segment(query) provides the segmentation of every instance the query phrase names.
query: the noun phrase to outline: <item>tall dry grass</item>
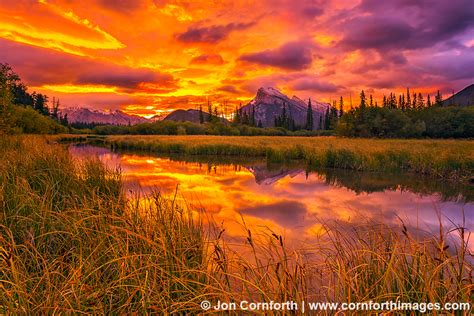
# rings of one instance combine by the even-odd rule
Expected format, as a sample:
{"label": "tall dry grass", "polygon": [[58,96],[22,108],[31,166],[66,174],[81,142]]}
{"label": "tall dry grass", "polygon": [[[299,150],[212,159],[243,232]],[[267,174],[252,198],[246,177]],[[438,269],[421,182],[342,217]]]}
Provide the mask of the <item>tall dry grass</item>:
{"label": "tall dry grass", "polygon": [[190,155],[203,155],[265,157],[269,162],[282,162],[292,160],[304,160],[310,169],[325,168],[337,168],[364,171],[398,172],[405,171],[458,181],[468,180],[474,178],[474,141],[470,140],[389,140],[367,139],[354,139],[331,137],[264,137],[186,136],[108,136],[101,140],[113,148],[134,149],[165,153],[178,153]]}
{"label": "tall dry grass", "polygon": [[292,249],[277,232],[246,226],[243,219],[243,233],[237,245],[229,242],[224,227],[219,227],[198,210],[190,210],[174,197],[164,197],[157,192],[148,196],[125,197],[119,171],[107,170],[98,160],[74,162],[62,146],[49,144],[43,138],[8,137],[0,140],[0,271],[0,313],[25,314],[92,313],[96,314],[163,313],[201,313],[199,303],[205,299],[212,302],[249,300],[256,301],[320,301],[351,302],[396,300],[410,302],[470,302],[473,296],[472,257],[468,245],[468,234],[463,224],[448,231],[441,225],[439,235],[421,237],[402,224],[399,228],[370,223],[349,228],[332,223],[325,226],[320,241],[305,249]]}

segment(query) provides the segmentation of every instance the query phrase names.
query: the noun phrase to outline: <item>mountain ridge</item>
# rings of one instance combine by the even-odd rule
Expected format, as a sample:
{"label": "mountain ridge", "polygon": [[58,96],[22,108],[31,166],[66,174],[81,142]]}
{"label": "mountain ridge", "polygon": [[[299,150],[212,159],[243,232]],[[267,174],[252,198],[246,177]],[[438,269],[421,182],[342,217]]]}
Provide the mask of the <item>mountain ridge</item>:
{"label": "mountain ridge", "polygon": [[87,108],[78,108],[70,107],[68,108],[64,108],[59,111],[62,116],[67,115],[68,122],[73,123],[95,123],[99,124],[122,125],[134,125],[147,122],[150,120],[136,115],[131,115],[124,112],[120,110],[110,111],[109,112],[96,110]]}
{"label": "mountain ridge", "polygon": [[471,84],[455,94],[443,101],[443,105],[447,106],[454,105],[461,106],[465,106],[474,105],[474,84]]}

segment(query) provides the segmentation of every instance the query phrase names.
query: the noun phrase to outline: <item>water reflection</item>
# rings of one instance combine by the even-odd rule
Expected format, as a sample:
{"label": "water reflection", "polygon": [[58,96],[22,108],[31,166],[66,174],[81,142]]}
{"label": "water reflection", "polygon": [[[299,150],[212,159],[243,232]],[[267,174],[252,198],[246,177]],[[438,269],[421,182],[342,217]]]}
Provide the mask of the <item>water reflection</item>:
{"label": "water reflection", "polygon": [[436,231],[439,225],[437,212],[442,215],[442,219],[447,228],[462,224],[464,215],[470,232],[473,228],[474,204],[469,202],[473,200],[473,187],[449,185],[442,182],[416,176],[357,173],[340,170],[326,170],[315,172],[308,172],[300,166],[267,166],[264,162],[252,160],[226,160],[221,158],[185,157],[159,157],[149,154],[127,153],[116,153],[104,148],[87,145],[70,146],[70,151],[76,158],[97,156],[110,167],[120,166],[124,176],[126,190],[149,192],[156,189],[169,194],[174,192],[179,184],[180,195],[191,207],[204,207],[207,213],[219,222],[224,221],[228,233],[232,236],[239,236],[243,232],[240,223],[242,214],[247,224],[268,227],[283,234],[290,240],[301,240],[315,238],[321,231],[321,223],[334,220],[338,220],[348,226],[359,223],[363,219],[389,224],[398,224],[401,218],[409,228],[419,228],[429,231]]}

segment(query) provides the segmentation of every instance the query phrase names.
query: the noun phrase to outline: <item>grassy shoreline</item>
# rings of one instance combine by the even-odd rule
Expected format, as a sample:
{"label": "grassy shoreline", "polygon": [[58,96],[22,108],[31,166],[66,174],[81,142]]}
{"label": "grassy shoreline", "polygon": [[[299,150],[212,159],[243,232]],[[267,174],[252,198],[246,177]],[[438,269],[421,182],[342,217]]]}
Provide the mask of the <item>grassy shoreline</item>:
{"label": "grassy shoreline", "polygon": [[468,232],[461,225],[448,232],[441,225],[439,235],[421,238],[404,226],[390,227],[377,223],[360,223],[349,232],[337,224],[324,224],[324,239],[313,244],[310,249],[320,260],[308,260],[304,250],[288,248],[283,237],[277,233],[243,225],[241,247],[238,252],[225,241],[225,228],[204,221],[205,217],[201,210],[189,210],[174,199],[155,194],[145,197],[125,197],[122,191],[122,181],[119,173],[107,169],[97,160],[82,162],[74,161],[62,146],[48,144],[43,137],[12,137],[0,139],[0,152],[4,158],[0,163],[0,313],[8,314],[69,313],[117,314],[140,313],[201,313],[200,302],[205,299],[214,303],[245,300],[266,302],[303,301],[360,302],[371,300],[380,302],[390,300],[405,302],[470,302],[474,288],[472,277],[473,268],[466,239]]}
{"label": "grassy shoreline", "polygon": [[[115,149],[131,149],[173,154],[263,157],[269,162],[283,162],[293,160],[303,160],[309,170],[320,168],[335,168],[362,171],[396,172],[400,171],[426,175],[456,181],[466,181],[474,179],[474,141],[470,140],[398,140],[354,139],[329,137],[248,137],[202,136],[109,136],[96,139]],[[68,135],[61,138],[68,139]]]}

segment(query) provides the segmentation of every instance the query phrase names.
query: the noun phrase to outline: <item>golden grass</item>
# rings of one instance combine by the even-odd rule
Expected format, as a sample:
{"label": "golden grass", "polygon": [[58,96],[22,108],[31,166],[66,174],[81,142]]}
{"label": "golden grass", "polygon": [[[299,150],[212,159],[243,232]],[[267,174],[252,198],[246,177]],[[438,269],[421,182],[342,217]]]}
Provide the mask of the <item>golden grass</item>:
{"label": "golden grass", "polygon": [[0,207],[0,314],[35,314],[84,313],[92,314],[201,313],[199,304],[204,298],[213,302],[248,300],[268,302],[292,300],[350,302],[397,300],[407,302],[469,302],[473,295],[472,264],[468,247],[468,233],[462,224],[447,233],[441,225],[439,235],[420,238],[403,225],[394,228],[369,222],[351,229],[332,223],[325,225],[325,235],[309,249],[314,255],[307,258],[307,250],[290,249],[282,236],[275,232],[243,226],[242,240],[238,248],[226,242],[225,227],[204,226],[204,215],[198,210],[190,210],[176,202],[175,197],[167,198],[157,193],[148,196],[124,198],[120,173],[106,169],[99,161],[74,162],[62,146],[48,144],[43,138],[5,137],[0,139]]}
{"label": "golden grass", "polygon": [[134,149],[168,153],[180,153],[192,155],[213,155],[256,156],[263,157],[272,162],[278,162],[296,159],[305,161],[309,169],[326,168],[337,168],[364,171],[406,171],[454,180],[465,180],[474,177],[474,141],[468,140],[397,140],[359,139],[330,137],[247,137],[203,136],[107,136],[104,142],[114,148]]}

